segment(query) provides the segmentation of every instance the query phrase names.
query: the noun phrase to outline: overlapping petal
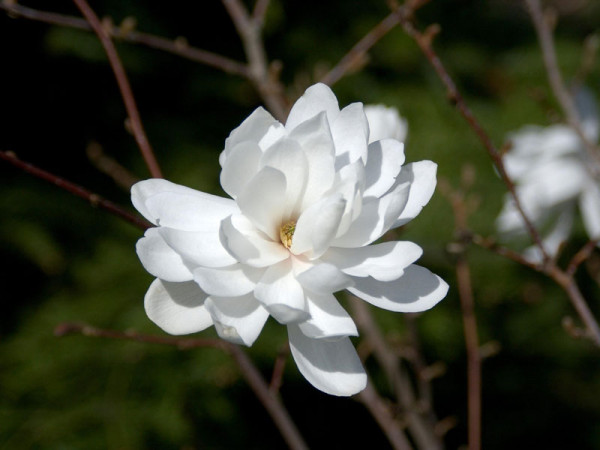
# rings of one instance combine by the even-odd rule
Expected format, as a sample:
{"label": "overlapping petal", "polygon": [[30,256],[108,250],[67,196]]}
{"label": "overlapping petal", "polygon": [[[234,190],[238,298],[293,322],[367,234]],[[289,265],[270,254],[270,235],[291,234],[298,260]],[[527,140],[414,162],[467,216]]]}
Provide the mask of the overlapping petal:
{"label": "overlapping petal", "polygon": [[348,313],[344,310],[335,297],[331,294],[320,294],[311,293],[307,294],[310,319],[298,324],[299,328],[305,336],[313,339],[334,338],[344,336],[357,336],[358,332],[354,322]]}
{"label": "overlapping petal", "polygon": [[193,272],[194,281],[199,285],[201,289],[210,295],[224,297],[231,297],[240,296],[252,292],[265,270],[262,268],[256,268],[240,264],[235,264],[231,266],[220,268],[198,267]]}
{"label": "overlapping petal", "polygon": [[160,235],[158,228],[151,228],[145,231],[144,237],[139,240],[136,245],[136,251],[144,268],[151,274],[166,281],[175,282],[181,282],[193,280],[193,276],[190,270],[184,263],[180,255],[168,245]]}

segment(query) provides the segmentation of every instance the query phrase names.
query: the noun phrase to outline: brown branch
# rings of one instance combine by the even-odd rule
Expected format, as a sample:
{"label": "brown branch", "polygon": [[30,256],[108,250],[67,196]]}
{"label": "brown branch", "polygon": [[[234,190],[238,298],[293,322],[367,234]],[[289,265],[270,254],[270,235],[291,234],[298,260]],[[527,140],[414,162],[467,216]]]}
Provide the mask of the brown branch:
{"label": "brown branch", "polygon": [[51,183],[89,202],[92,207],[99,207],[123,219],[137,227],[143,230],[149,228],[151,224],[114,203],[76,184],[21,160],[12,152],[7,151],[0,151],[0,159],[4,160],[16,167],[36,177]]}
{"label": "brown branch", "polygon": [[270,383],[269,386],[269,390],[273,393],[279,392],[282,382],[287,357],[289,356],[290,350],[289,345],[286,341],[286,344],[279,352],[275,361]]}
{"label": "brown branch", "polygon": [[[120,26],[107,26],[103,24],[109,36],[114,39],[168,52],[222,71],[229,74],[248,77],[248,69],[244,64],[217,54],[190,45],[181,37],[173,40],[134,30],[124,33]],[[87,31],[93,31],[88,22],[81,18],[45,11],[38,10],[23,6],[15,2],[0,1],[0,10],[5,10],[11,17],[22,18],[54,25],[69,27]]]}
{"label": "brown branch", "polygon": [[186,338],[166,336],[146,335],[131,331],[125,332],[101,329],[84,324],[62,323],[57,326],[54,332],[56,336],[63,336],[71,334],[79,334],[90,337],[126,340],[154,344],[168,345],[183,350],[198,348],[215,348],[224,351],[232,356],[242,374],[257,397],[269,414],[290,448],[296,450],[308,450],[307,446],[278,396],[270,392],[267,384],[253,362],[243,350],[238,346],[219,339]]}
{"label": "brown branch", "polygon": [[575,274],[579,266],[589,258],[593,251],[598,245],[600,241],[599,239],[594,239],[587,242],[572,258],[567,267],[566,272],[567,275],[572,276]]}
{"label": "brown branch", "polygon": [[129,192],[131,186],[139,181],[139,179],[111,157],[105,154],[100,144],[96,142],[91,142],[86,149],[86,153],[89,159],[98,170],[112,178],[118,186]]}
{"label": "brown branch", "polygon": [[392,446],[396,450],[410,450],[413,448],[407,438],[400,424],[395,420],[389,407],[379,395],[369,379],[365,389],[359,393],[356,397],[360,402],[364,404],[383,432]]}
{"label": "brown branch", "polygon": [[[285,97],[283,86],[272,70],[270,70],[262,40],[262,17],[258,14],[251,16],[240,0],[221,0],[224,6],[230,16],[242,42],[249,66],[249,72],[248,77],[254,85],[264,101],[266,106],[277,119],[282,122],[286,120],[289,110],[289,105]],[[257,8],[263,8],[263,6],[257,4]]]}
{"label": "brown branch", "polygon": [[518,197],[514,184],[507,173],[503,163],[502,156],[487,133],[483,128],[470,109],[432,46],[433,37],[439,32],[439,27],[435,25],[431,26],[424,32],[417,30],[413,23],[409,14],[405,10],[406,6],[402,6],[398,9],[401,24],[404,30],[417,44],[435,71],[445,88],[449,99],[480,140],[493,162],[500,176],[507,188],[518,210],[524,221],[529,234],[542,253],[545,261],[550,259],[544,247],[541,236],[525,212]]}
{"label": "brown branch", "polygon": [[419,401],[416,397],[409,379],[401,369],[400,363],[394,353],[389,347],[381,331],[375,322],[367,305],[361,300],[353,296],[349,296],[354,318],[362,334],[369,342],[370,346],[373,350],[374,355],[393,388],[397,399],[402,408],[408,429],[418,448],[431,449],[438,449],[442,447],[441,441],[434,431],[435,425],[422,416]]}
{"label": "brown branch", "polygon": [[162,178],[162,174],[151,147],[143,127],[137,106],[126,74],[117,52],[111,39],[98,18],[87,2],[86,0],[73,0],[100,40],[115,76],[129,117],[133,133],[151,175],[156,178]]}
{"label": "brown branch", "polygon": [[543,272],[543,267],[526,259],[523,255],[508,248],[500,245],[492,238],[488,237],[484,237],[476,234],[472,234],[469,232],[465,232],[465,240],[468,240],[481,247],[491,251],[499,255],[539,272]]}
{"label": "brown branch", "polygon": [[537,34],[541,49],[544,63],[551,88],[565,115],[569,124],[581,140],[592,161],[595,161],[593,173],[598,176],[600,170],[600,150],[588,139],[583,130],[580,117],[573,98],[565,85],[558,65],[552,32],[547,17],[542,10],[541,4],[539,0],[524,0],[526,4]]}

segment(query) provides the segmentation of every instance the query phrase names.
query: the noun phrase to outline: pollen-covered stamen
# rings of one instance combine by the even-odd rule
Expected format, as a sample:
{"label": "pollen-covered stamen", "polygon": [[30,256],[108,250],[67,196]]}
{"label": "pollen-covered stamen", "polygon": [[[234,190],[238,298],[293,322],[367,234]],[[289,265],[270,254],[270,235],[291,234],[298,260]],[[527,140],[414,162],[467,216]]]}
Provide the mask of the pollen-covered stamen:
{"label": "pollen-covered stamen", "polygon": [[292,246],[292,239],[295,231],[296,225],[296,221],[289,221],[281,226],[280,231],[280,239],[283,245],[288,249]]}

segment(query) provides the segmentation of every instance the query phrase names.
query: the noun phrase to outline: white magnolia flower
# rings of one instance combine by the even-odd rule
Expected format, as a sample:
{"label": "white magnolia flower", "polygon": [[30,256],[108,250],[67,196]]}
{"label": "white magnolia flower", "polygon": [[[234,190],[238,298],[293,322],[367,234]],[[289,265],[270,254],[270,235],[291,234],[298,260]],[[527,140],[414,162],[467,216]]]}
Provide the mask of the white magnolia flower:
{"label": "white magnolia flower", "polygon": [[[548,127],[528,126],[511,136],[512,148],[504,157],[504,163],[508,174],[515,183],[517,194],[526,213],[537,228],[543,230],[543,244],[549,255],[554,257],[571,232],[577,206],[590,239],[600,238],[600,186],[598,182],[598,163],[592,159],[578,136],[571,127],[564,125],[554,125]],[[522,234],[525,230],[523,221],[511,198],[507,194],[503,208],[496,222],[499,232],[507,234]],[[595,112],[595,105],[588,105],[583,112],[583,130],[587,138],[592,142],[598,142],[598,121]],[[537,247],[531,247],[525,250],[526,257],[534,262],[541,262],[543,256]],[[587,98],[579,96],[580,101]]]}
{"label": "white magnolia flower", "polygon": [[222,187],[232,198],[222,198],[158,179],[143,180],[132,188],[132,204],[157,227],[148,229],[137,245],[137,252],[146,270],[156,277],[144,299],[148,317],[169,334],[195,333],[213,325],[221,338],[249,346],[255,341],[269,315],[287,326],[292,355],[301,373],[317,388],[329,394],[345,396],[357,393],[366,386],[366,375],[349,337],[358,335],[354,322],[332,294],[344,288],[372,304],[392,311],[411,312],[428,310],[446,295],[448,284],[426,269],[414,264],[423,252],[415,243],[398,241],[370,245],[390,229],[403,225],[416,216],[431,197],[436,183],[436,165],[428,160],[404,165],[403,143],[389,138],[369,144],[369,127],[361,103],[354,103],[341,110],[332,91],[323,84],[311,86],[295,104],[284,127],[262,108],[255,110],[228,138],[220,158]]}
{"label": "white magnolia flower", "polygon": [[376,105],[365,105],[364,110],[369,126],[369,143],[389,138],[397,140],[401,142],[405,142],[408,130],[408,126],[406,120],[400,116],[397,109],[393,107],[388,107],[384,105],[378,104]]}

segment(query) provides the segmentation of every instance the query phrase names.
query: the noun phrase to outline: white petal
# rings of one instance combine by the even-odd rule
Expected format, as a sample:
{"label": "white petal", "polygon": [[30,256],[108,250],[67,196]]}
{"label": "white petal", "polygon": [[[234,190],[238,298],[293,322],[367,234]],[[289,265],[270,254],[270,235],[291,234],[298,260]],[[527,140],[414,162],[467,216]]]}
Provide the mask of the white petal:
{"label": "white petal", "polygon": [[248,184],[244,192],[240,193],[238,200],[238,204],[243,214],[260,230],[265,233],[273,240],[279,240],[279,229],[281,225],[283,217],[282,216],[285,205],[286,182],[284,174],[278,170],[270,167],[263,167],[258,173]]}
{"label": "white petal", "polygon": [[580,197],[580,208],[584,224],[587,232],[590,239],[596,239],[600,238],[600,190],[597,184],[593,180],[589,180]]}
{"label": "white petal", "polygon": [[206,308],[210,313],[214,322],[216,331],[221,338],[234,343],[251,346],[259,335],[269,315],[268,313],[254,297],[251,293],[242,297],[224,298],[211,296],[206,301]]}
{"label": "white petal", "polygon": [[260,163],[262,167],[267,166],[278,170],[284,174],[286,180],[285,207],[283,213],[283,219],[288,220],[293,216],[297,217],[304,195],[308,179],[308,160],[299,143],[292,139],[281,139],[267,150],[262,157]]}
{"label": "white petal", "polygon": [[362,199],[365,182],[364,166],[361,159],[355,163],[344,166],[336,174],[336,181],[330,190],[326,195],[337,193],[341,194],[346,203],[345,209],[340,222],[336,237],[341,236],[347,232],[352,223],[360,214],[362,207]]}
{"label": "white petal", "polygon": [[333,140],[326,115],[324,112],[301,124],[290,133],[289,137],[299,143],[308,162],[308,176],[304,193],[303,206],[306,207],[311,205],[323,196],[323,194],[329,190],[333,183],[335,175],[335,149]]}
{"label": "white petal", "polygon": [[257,142],[245,141],[236,145],[229,153],[220,175],[220,183],[224,190],[234,199],[242,192],[245,186],[252,178],[257,173],[262,152]]}
{"label": "white petal", "polygon": [[354,322],[348,313],[344,310],[335,297],[331,294],[319,294],[307,293],[308,310],[310,315],[310,319],[304,322],[297,324],[305,336],[316,339],[327,338],[331,338],[343,336],[358,336],[358,332]]}
{"label": "white petal", "polygon": [[[542,242],[544,248],[548,255],[555,258],[561,246],[567,239],[571,231],[574,217],[574,203],[571,202],[566,204],[562,205],[557,217],[552,219],[555,221],[552,229],[543,237]],[[531,262],[540,264],[544,261],[544,256],[538,246],[532,246],[524,250],[524,256]]]}
{"label": "white petal", "polygon": [[355,278],[355,286],[349,287],[348,291],[374,305],[381,308],[397,312],[417,312],[424,311],[432,307],[445,297],[448,290],[447,283],[427,269],[413,264],[406,268],[402,277],[394,281],[388,282],[378,281],[370,277],[366,278]]}
{"label": "white petal", "polygon": [[272,241],[268,236],[256,229],[248,219],[241,215],[233,215],[223,220],[220,232],[220,240],[224,248],[239,262],[255,267],[266,267],[281,261],[289,257],[290,253],[281,243]]}
{"label": "white petal", "polygon": [[209,231],[183,231],[165,227],[158,227],[158,232],[168,245],[179,254],[188,265],[192,267],[198,266],[215,267],[222,267],[231,265],[237,262],[220,243],[218,229]]}
{"label": "white petal", "polygon": [[304,335],[297,325],[288,325],[288,331],[291,353],[301,373],[314,387],[328,394],[339,396],[348,396],[356,394],[366,387],[367,377],[359,358],[349,338],[345,337],[339,340],[331,341],[320,339],[312,339]]}
{"label": "white petal", "polygon": [[275,120],[264,108],[259,107],[246,119],[242,123],[239,127],[232,131],[230,135],[225,142],[225,149],[221,154],[219,160],[222,167],[228,158],[231,151],[239,142],[249,141],[261,144],[261,148],[265,149],[279,138],[285,134],[285,130],[282,124]]}
{"label": "white petal", "polygon": [[401,118],[396,108],[392,107],[387,107],[383,105],[365,105],[364,111],[368,121],[370,133],[369,138],[369,143],[389,138],[404,142],[406,138],[408,126],[405,119]]}
{"label": "white petal", "polygon": [[391,191],[379,199],[372,197],[364,200],[360,214],[354,221],[347,232],[333,241],[331,245],[335,247],[353,248],[367,245],[374,241],[380,237],[391,228],[395,221],[406,206],[409,196],[411,186],[408,181],[398,185]]}
{"label": "white petal", "polygon": [[199,267],[193,270],[194,281],[206,292],[210,295],[222,297],[235,297],[247,294],[253,290],[264,271],[264,269],[247,266],[240,264],[230,266],[221,268],[215,268]]}
{"label": "white petal", "polygon": [[320,258],[324,262],[329,262],[348,275],[359,277],[372,277],[380,281],[391,281],[400,277],[404,272],[405,268],[420,258],[423,252],[419,246],[411,242],[405,241],[395,241],[355,248],[331,248]]}
{"label": "white petal", "polygon": [[407,204],[401,213],[398,219],[392,226],[392,228],[398,227],[405,224],[417,216],[425,205],[429,202],[434,192],[437,180],[436,179],[437,164],[430,161],[420,161],[403,166],[397,179],[397,183],[403,183],[410,180],[411,185]]}
{"label": "white petal", "polygon": [[307,289],[315,293],[326,294],[330,294],[346,288],[353,284],[352,278],[345,274],[332,264],[323,263],[319,263],[296,275],[296,279]]}
{"label": "white petal", "polygon": [[336,168],[340,168],[361,159],[365,164],[367,160],[367,148],[369,132],[369,128],[366,117],[364,113],[362,103],[353,103],[344,108],[333,122],[331,122],[331,131],[335,145],[336,153]]}
{"label": "white petal", "polygon": [[206,294],[193,282],[173,283],[162,280],[156,278],[150,286],[145,296],[144,303],[145,310],[149,318],[162,329],[169,334],[178,335],[188,334],[202,331],[213,324],[211,317],[205,306]]}
{"label": "white petal", "polygon": [[308,318],[307,308],[304,291],[301,285],[295,278],[293,273],[291,261],[288,259],[268,268],[254,290],[254,295],[277,321],[284,324],[286,323],[302,321]]}
{"label": "white petal", "polygon": [[339,114],[339,106],[335,96],[329,87],[321,83],[317,83],[306,90],[303,96],[298,99],[293,106],[289,114],[286,124],[286,128],[289,132],[300,124],[312,118],[321,112],[325,111],[331,124]]}
{"label": "white petal", "polygon": [[365,179],[366,188],[364,192],[365,197],[369,196],[380,197],[388,191],[390,187],[394,184],[403,164],[405,159],[404,152],[404,144],[395,140],[387,139],[371,143],[368,148],[368,156],[367,163],[365,167],[366,181]]}
{"label": "white petal", "polygon": [[233,200],[220,197],[198,191],[191,190],[191,195],[178,192],[162,192],[149,197],[144,203],[155,224],[185,231],[205,231],[217,229],[221,220],[230,215],[240,211]]}
{"label": "white petal", "polygon": [[291,246],[290,251],[296,255],[306,253],[306,256],[312,259],[317,258],[326,251],[332,240],[336,236],[345,207],[346,203],[340,194],[324,198],[304,211],[296,223],[296,227]]}
{"label": "white petal", "polygon": [[151,274],[166,281],[177,282],[191,281],[193,278],[192,273],[184,263],[181,257],[170,247],[159,234],[158,228],[149,228],[145,233],[143,237],[136,243],[136,251],[141,262],[145,269]]}

